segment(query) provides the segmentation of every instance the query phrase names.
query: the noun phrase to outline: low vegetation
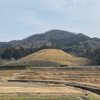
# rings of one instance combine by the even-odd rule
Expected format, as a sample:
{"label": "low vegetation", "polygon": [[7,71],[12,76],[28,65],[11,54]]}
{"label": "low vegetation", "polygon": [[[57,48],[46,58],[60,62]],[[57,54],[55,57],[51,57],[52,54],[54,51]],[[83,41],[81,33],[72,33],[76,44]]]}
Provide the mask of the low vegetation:
{"label": "low vegetation", "polygon": [[87,100],[100,100],[95,98],[94,97],[81,95],[80,94],[78,95],[79,94],[72,95],[62,96],[56,95],[58,96],[49,96],[51,95],[47,96],[49,95],[45,96],[41,96],[37,95],[39,96],[35,95],[22,94],[18,95],[13,95],[15,96],[11,95],[13,96],[9,95],[0,95],[0,100],[6,100],[4,99],[9,100],[84,100],[82,99]]}
{"label": "low vegetation", "polygon": [[[100,100],[95,98],[96,96],[92,95],[93,94],[86,95],[84,94],[88,92],[83,92],[80,90],[70,87],[67,86],[63,84],[52,84],[48,82],[49,83],[30,83],[32,82],[24,83],[6,83],[3,82],[8,80],[13,76],[23,71],[24,70],[0,70],[0,82],[2,82],[4,83],[0,83],[1,84],[0,89],[0,93],[4,93],[2,94],[0,94],[0,100],[80,100],[84,99],[89,100]],[[91,84],[92,83],[96,85],[100,85],[100,81],[99,77],[100,69],[99,67],[70,67],[62,68],[58,67],[60,68],[33,68],[27,72],[22,75],[19,75],[17,79],[29,79],[45,80],[70,81],[74,83],[75,82],[81,82],[86,84],[87,83]],[[99,97],[99,96],[97,97],[98,99]]]}
{"label": "low vegetation", "polygon": [[16,69],[16,70],[20,69],[21,70],[22,69],[24,70],[31,67],[29,66],[0,66],[0,70],[9,70]]}
{"label": "low vegetation", "polygon": [[6,81],[10,79],[16,74],[22,72],[24,70],[0,70],[0,82]]}
{"label": "low vegetation", "polygon": [[19,75],[18,78],[19,79],[35,79],[42,80],[40,79],[45,80],[53,80],[66,81],[77,82],[86,83],[100,85],[100,67],[84,67],[86,68],[82,67],[83,68],[77,67],[73,67],[69,68],[70,67],[66,68],[33,68],[28,72],[23,75]]}
{"label": "low vegetation", "polygon": [[61,65],[76,66],[88,65],[90,62],[90,60],[86,58],[79,57],[73,56],[62,51],[63,50],[55,49],[45,49],[41,50],[37,52],[27,56],[19,60],[21,61],[25,61],[29,60],[32,61],[37,60],[52,61],[60,63]]}
{"label": "low vegetation", "polygon": [[[44,66],[49,67],[59,67],[60,65],[60,63],[52,61],[38,60],[29,61],[31,60],[23,61],[18,60],[20,61],[9,62],[4,64],[4,66],[8,66],[15,67],[19,66],[25,67],[23,66],[29,67],[27,66],[32,67],[46,67]],[[22,67],[20,67],[20,68],[21,68]]]}

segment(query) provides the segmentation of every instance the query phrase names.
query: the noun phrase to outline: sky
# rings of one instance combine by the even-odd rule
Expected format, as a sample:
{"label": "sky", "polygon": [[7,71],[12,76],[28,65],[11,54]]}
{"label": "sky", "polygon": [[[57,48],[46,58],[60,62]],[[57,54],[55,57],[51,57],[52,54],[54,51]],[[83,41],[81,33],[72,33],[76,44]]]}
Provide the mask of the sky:
{"label": "sky", "polygon": [[36,34],[43,33],[52,29],[58,29],[76,33],[82,33],[88,36],[92,37],[96,37],[100,38],[100,0],[0,0],[0,42],[5,42],[13,40],[20,40],[29,36],[32,35]]}

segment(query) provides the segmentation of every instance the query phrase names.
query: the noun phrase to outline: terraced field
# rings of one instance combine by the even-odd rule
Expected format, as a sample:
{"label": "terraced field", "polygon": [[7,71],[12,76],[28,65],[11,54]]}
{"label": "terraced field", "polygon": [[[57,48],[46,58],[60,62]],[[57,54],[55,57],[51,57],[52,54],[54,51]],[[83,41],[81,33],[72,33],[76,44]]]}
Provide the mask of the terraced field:
{"label": "terraced field", "polygon": [[36,79],[41,80],[39,79],[46,80],[58,80],[76,82],[89,83],[90,85],[90,83],[98,85],[100,85],[100,67],[72,67],[74,68],[68,67],[70,68],[33,68],[28,72],[23,75],[19,75],[17,79]]}
{"label": "terraced field", "polygon": [[[25,70],[0,70],[0,100],[100,100],[100,98],[99,94],[96,94],[87,90],[85,90],[78,88],[70,86],[68,86],[62,83],[57,84],[53,83],[49,83],[49,81],[49,80],[62,82],[62,81],[67,83],[69,81],[70,83],[70,81],[74,83],[75,82],[81,82],[86,84],[86,82],[89,83],[89,84],[94,82],[94,84],[100,86],[100,80],[99,82],[100,76],[99,78],[100,68],[98,67],[85,68],[87,67],[83,68],[33,68],[28,71],[29,72],[22,74],[24,75],[20,75],[16,78],[19,79],[23,80],[25,79],[29,80],[29,81],[24,83],[25,82],[9,82],[6,80],[10,79],[17,74],[22,72]],[[44,83],[37,81],[39,82],[34,82],[30,81],[31,80],[29,79],[35,80],[33,79],[40,80],[48,81],[48,82]],[[89,93],[88,94],[88,95],[85,94]],[[91,78],[91,82],[90,80]]]}
{"label": "terraced field", "polygon": [[18,73],[23,72],[23,70],[0,70],[0,82],[6,81],[10,79],[12,79],[10,78]]}

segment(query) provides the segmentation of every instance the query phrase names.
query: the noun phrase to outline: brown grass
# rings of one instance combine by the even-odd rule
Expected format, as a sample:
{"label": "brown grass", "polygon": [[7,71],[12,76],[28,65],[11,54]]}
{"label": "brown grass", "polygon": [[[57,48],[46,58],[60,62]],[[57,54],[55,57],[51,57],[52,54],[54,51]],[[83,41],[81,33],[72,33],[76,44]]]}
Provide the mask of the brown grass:
{"label": "brown grass", "polygon": [[59,80],[70,81],[77,82],[90,83],[99,84],[100,86],[100,68],[79,68],[75,69],[69,68],[39,68],[35,69],[35,68],[31,70],[29,71],[31,72],[26,73],[26,74],[18,76],[18,79],[36,79],[51,80]]}
{"label": "brown grass", "polygon": [[12,77],[18,73],[22,72],[24,70],[0,70],[0,81],[7,81],[7,80],[12,78],[10,77]]}
{"label": "brown grass", "polygon": [[0,87],[0,93],[14,93],[12,94],[17,93],[25,93],[32,94],[30,93],[35,94],[61,94],[59,95],[64,94],[62,95],[67,94],[82,94],[82,92],[74,89],[72,89],[66,86],[67,87]]}
{"label": "brown grass", "polygon": [[80,64],[80,66],[84,65],[88,65],[90,62],[90,60],[86,58],[71,56],[73,55],[68,54],[61,50],[55,49],[45,49],[41,50],[37,52],[25,57],[19,60],[21,61],[25,61],[30,60],[30,61],[39,60],[51,61],[58,62],[58,63],[67,65],[72,66],[79,66]]}

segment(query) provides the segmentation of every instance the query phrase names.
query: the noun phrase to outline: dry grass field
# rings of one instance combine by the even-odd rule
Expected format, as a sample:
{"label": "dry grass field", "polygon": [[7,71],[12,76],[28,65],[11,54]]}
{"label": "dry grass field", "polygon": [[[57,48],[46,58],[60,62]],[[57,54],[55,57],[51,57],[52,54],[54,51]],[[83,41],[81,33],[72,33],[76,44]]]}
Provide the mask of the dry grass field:
{"label": "dry grass field", "polygon": [[40,95],[46,94],[44,95],[48,94],[46,95],[50,94],[54,94],[57,95],[58,94],[62,95],[71,94],[82,94],[82,92],[78,90],[75,90],[75,88],[72,88],[68,86],[64,86],[58,85],[59,86],[55,85],[57,86],[53,85],[52,86],[48,85],[41,85],[43,84],[39,85],[38,82],[36,85],[36,82],[34,86],[34,83],[30,83],[33,85],[29,85],[29,83],[26,83],[26,86],[24,83],[22,87],[22,85],[19,85],[23,83],[18,84],[17,83],[15,87],[14,83],[15,84],[14,82],[11,87],[11,85],[9,86],[10,85],[6,86],[1,84],[3,86],[1,87],[0,88],[0,93],[3,94],[3,93],[8,94],[6,93],[10,94],[13,93],[14,94],[21,93],[25,94],[23,93],[30,94],[42,94]]}
{"label": "dry grass field", "polygon": [[[0,82],[0,100],[100,100],[100,96],[96,94],[86,90],[82,90],[77,88],[68,86],[61,84],[40,83],[39,82],[35,83],[29,82],[25,83],[15,82],[10,83],[12,82],[7,83],[9,82]],[[87,96],[84,94],[89,93],[89,95]]]}
{"label": "dry grass field", "polygon": [[2,82],[6,81],[10,79],[15,75],[18,73],[23,72],[23,70],[0,70],[0,82]]}
{"label": "dry grass field", "polygon": [[74,68],[68,67],[70,68],[34,68],[32,69],[28,72],[23,75],[19,75],[18,78],[19,79],[35,79],[42,80],[40,79],[45,80],[53,80],[66,81],[77,82],[88,83],[93,84],[100,85],[100,67],[85,67],[79,68],[81,67]]}
{"label": "dry grass field", "polygon": [[[57,84],[45,83],[35,82],[37,83],[29,82],[25,83],[13,82],[8,82],[6,81],[15,75],[23,71],[24,70],[0,70],[0,100],[82,100],[82,98],[85,98],[87,100],[99,100],[100,98],[100,96],[96,94],[90,92],[86,90],[82,90],[74,87],[63,85],[65,84]],[[86,81],[87,78],[83,78],[87,76],[88,76],[88,80],[90,78],[92,79],[93,76],[95,76],[91,82],[91,84],[94,80],[95,77],[97,79],[98,83],[96,84],[100,84],[99,81],[99,76],[100,68],[96,68],[92,67],[94,68],[82,68],[84,69],[76,68],[78,69],[74,68],[34,68],[30,70],[26,73],[24,75],[20,75],[19,74],[18,79],[35,79],[42,80],[40,79],[47,80],[51,80],[68,81],[86,82],[90,82],[88,81],[90,80]],[[89,93],[89,95],[87,96],[84,94]],[[82,77],[80,79],[80,76],[84,76]],[[74,80],[75,79],[77,80]]]}

